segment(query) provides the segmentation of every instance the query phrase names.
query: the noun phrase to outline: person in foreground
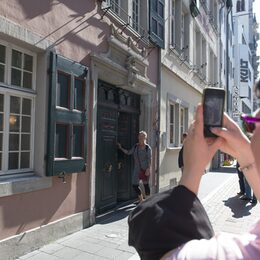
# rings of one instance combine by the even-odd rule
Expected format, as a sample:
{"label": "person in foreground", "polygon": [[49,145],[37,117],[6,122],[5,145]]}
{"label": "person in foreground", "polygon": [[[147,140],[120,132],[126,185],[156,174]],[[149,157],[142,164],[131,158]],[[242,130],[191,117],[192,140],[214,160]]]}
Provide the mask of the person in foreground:
{"label": "person in foreground", "polygon": [[[218,259],[222,260],[227,259],[260,259],[260,219],[248,233],[238,235],[236,234],[220,233],[215,236],[206,213],[197,196],[200,182],[205,168],[212,158],[218,149],[229,154],[238,160],[240,167],[258,199],[260,198],[260,160],[256,160],[260,152],[260,109],[257,110],[251,118],[252,122],[257,122],[250,143],[250,141],[235,122],[226,113],[224,116],[224,123],[223,128],[213,128],[211,131],[219,137],[212,139],[205,139],[203,133],[203,109],[199,103],[194,120],[190,128],[185,142],[184,157],[184,168],[179,185],[173,190],[155,195],[131,212],[128,219],[129,227],[129,245],[134,246],[142,259],[161,259],[165,260],[176,259]],[[260,82],[256,86],[260,93]]]}

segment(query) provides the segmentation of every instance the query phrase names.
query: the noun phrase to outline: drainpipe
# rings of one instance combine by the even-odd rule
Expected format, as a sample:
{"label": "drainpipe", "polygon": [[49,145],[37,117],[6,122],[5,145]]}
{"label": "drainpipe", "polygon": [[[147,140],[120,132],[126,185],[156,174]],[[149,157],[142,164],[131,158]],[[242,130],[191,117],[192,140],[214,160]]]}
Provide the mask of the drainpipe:
{"label": "drainpipe", "polygon": [[158,82],[157,86],[158,100],[158,108],[157,106],[158,113],[157,111],[158,117],[158,121],[156,133],[157,145],[157,161],[156,178],[156,193],[160,192],[159,191],[159,185],[160,169],[159,171],[160,163],[160,124],[161,98],[161,48],[158,48]]}
{"label": "drainpipe", "polygon": [[[219,73],[218,77],[219,87],[221,87],[221,62],[220,55],[222,55],[220,45],[221,47],[221,40],[222,36],[221,31],[222,33],[221,27],[220,25],[219,38],[218,45],[218,57]],[[211,169],[216,169],[220,167],[221,161],[221,153],[219,150],[213,158],[212,162]],[[219,22],[221,19],[221,14],[225,6],[225,1],[221,2],[221,6],[219,10]]]}
{"label": "drainpipe", "polygon": [[227,0],[226,3],[227,10],[226,19],[226,84],[227,98],[226,102],[227,108],[226,108],[228,115],[229,113],[229,65],[228,61],[229,55],[229,22],[228,18],[232,8],[232,3],[231,1],[231,5],[229,0]]}
{"label": "drainpipe", "polygon": [[[219,56],[218,54],[219,60],[219,78],[218,80],[220,88],[221,86],[221,68],[220,70],[221,64],[220,64],[221,62],[220,55],[222,55],[220,46],[221,46],[221,43],[222,31],[220,26],[219,39]],[[219,12],[219,22],[221,19],[221,14],[225,5],[224,1],[223,3],[222,1],[221,6]]]}

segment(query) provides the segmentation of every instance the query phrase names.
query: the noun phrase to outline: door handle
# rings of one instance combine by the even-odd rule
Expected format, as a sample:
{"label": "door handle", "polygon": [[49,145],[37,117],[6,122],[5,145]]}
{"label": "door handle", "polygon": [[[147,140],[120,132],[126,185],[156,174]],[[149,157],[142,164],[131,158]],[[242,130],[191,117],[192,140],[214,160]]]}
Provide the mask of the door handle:
{"label": "door handle", "polygon": [[118,162],[118,170],[122,169],[123,167],[122,168],[123,164],[122,162]]}
{"label": "door handle", "polygon": [[111,173],[113,168],[113,167],[111,163],[106,163],[104,167],[104,171],[108,173]]}

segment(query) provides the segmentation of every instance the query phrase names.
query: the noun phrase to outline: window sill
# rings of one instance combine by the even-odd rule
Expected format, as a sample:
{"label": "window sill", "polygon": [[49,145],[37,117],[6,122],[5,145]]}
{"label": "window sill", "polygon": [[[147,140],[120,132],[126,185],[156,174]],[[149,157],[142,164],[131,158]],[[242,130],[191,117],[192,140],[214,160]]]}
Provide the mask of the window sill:
{"label": "window sill", "polygon": [[10,196],[12,195],[29,192],[45,189],[50,188],[52,185],[52,178],[48,177],[41,177],[36,175],[33,175],[29,176],[4,176],[0,177],[0,197]]}

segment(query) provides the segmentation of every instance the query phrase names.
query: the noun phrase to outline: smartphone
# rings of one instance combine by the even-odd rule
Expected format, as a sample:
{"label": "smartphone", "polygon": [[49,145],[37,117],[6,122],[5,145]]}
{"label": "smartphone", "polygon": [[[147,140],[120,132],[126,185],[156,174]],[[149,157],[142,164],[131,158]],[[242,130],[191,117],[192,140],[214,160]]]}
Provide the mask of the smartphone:
{"label": "smartphone", "polygon": [[218,137],[210,131],[211,126],[212,127],[222,127],[223,125],[223,116],[225,100],[225,91],[224,89],[216,88],[205,88],[203,92],[203,104],[204,126],[204,136],[207,137]]}

